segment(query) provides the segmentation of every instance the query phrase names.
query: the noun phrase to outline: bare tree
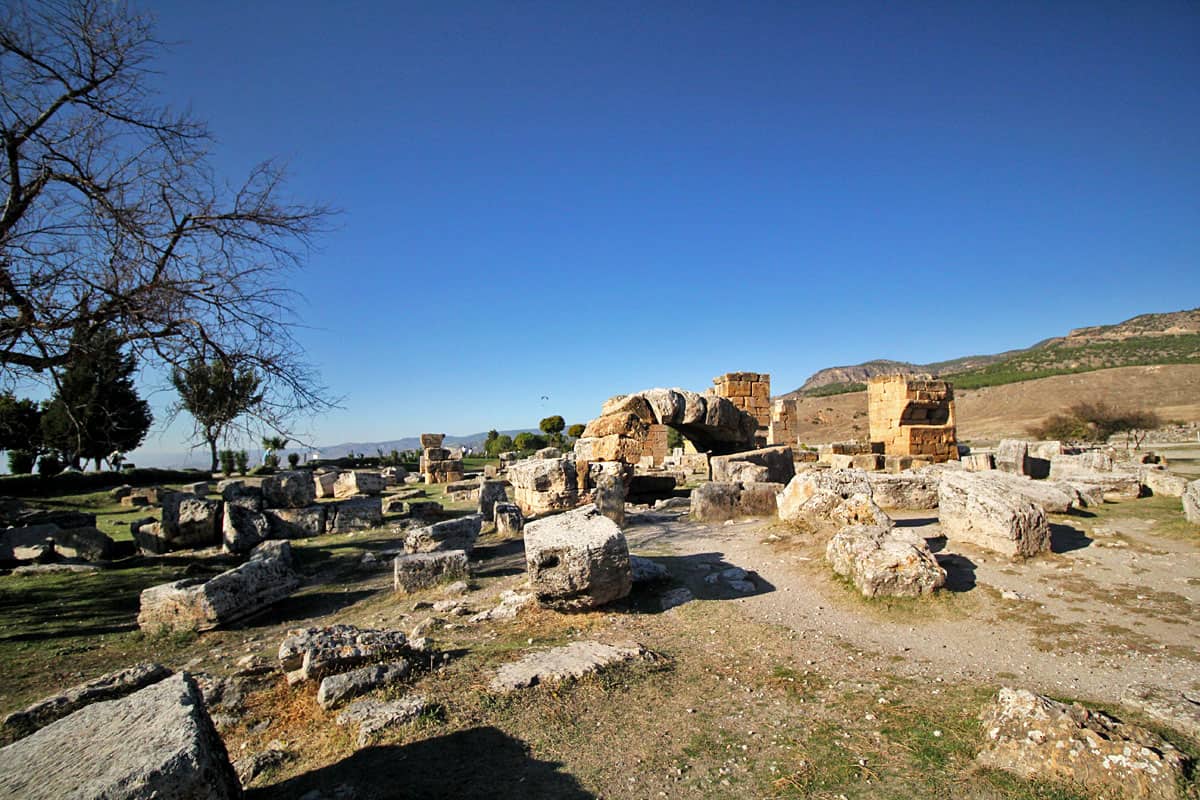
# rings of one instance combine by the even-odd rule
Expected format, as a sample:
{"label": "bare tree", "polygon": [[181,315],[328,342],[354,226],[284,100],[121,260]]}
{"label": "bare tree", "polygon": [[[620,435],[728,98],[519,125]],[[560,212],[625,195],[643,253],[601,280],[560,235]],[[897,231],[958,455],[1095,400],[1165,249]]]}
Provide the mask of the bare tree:
{"label": "bare tree", "polygon": [[0,375],[10,381],[61,368],[72,359],[71,339],[76,330],[107,327],[141,360],[174,368],[215,358],[263,376],[263,417],[279,424],[292,413],[319,411],[331,402],[295,338],[295,296],[288,287],[290,278],[331,216],[327,208],[290,203],[283,196],[283,170],[270,160],[255,167],[240,186],[226,185],[213,174],[207,161],[211,138],[204,124],[158,103],[149,88],[150,67],[164,44],[155,38],[150,21],[116,0],[16,0],[0,6],[0,191]]}

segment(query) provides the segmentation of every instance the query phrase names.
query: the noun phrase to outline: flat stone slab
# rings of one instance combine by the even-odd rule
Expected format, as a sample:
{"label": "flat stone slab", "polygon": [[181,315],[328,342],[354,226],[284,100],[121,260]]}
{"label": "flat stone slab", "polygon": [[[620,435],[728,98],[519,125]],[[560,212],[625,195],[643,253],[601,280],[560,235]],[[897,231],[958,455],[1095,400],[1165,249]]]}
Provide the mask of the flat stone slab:
{"label": "flat stone slab", "polygon": [[1148,716],[1200,741],[1200,693],[1189,694],[1146,684],[1135,684],[1127,689],[1121,699],[1121,703],[1139,710]]}
{"label": "flat stone slab", "polygon": [[619,663],[640,659],[650,659],[652,654],[639,644],[631,642],[613,645],[592,641],[581,641],[548,650],[528,654],[519,660],[500,667],[490,685],[492,692],[509,692],[541,684],[579,678]]}
{"label": "flat stone slab", "polygon": [[0,750],[0,796],[33,800],[83,800],[88,797],[109,800],[140,800],[147,797],[165,800],[223,800],[242,797],[241,788],[222,741],[206,711],[199,689],[189,675],[177,674],[123,698],[89,705]]}
{"label": "flat stone slab", "polygon": [[394,561],[394,590],[409,593],[432,587],[443,581],[455,578],[465,578],[469,576],[467,554],[461,550],[448,550],[397,556]]}
{"label": "flat stone slab", "polygon": [[318,689],[317,700],[321,708],[330,709],[360,695],[401,682],[411,674],[412,668],[408,661],[403,660],[384,664],[376,664],[323,678]]}
{"label": "flat stone slab", "polygon": [[359,725],[358,745],[365,748],[375,734],[388,728],[412,722],[424,712],[429,705],[423,697],[414,695],[393,701],[383,701],[372,699],[365,699],[354,702],[335,719],[338,725],[355,724]]}
{"label": "flat stone slab", "polygon": [[281,643],[278,655],[281,667],[287,674],[288,682],[292,684],[307,680],[317,680],[329,675],[344,672],[367,663],[407,660],[413,651],[404,633],[396,630],[362,629],[352,625],[339,624],[321,628],[291,629]]}
{"label": "flat stone slab", "polygon": [[92,703],[116,699],[123,697],[170,676],[172,672],[164,666],[154,663],[142,663],[69,688],[58,694],[46,698],[21,711],[10,713],[0,724],[0,735],[10,739],[22,738]]}

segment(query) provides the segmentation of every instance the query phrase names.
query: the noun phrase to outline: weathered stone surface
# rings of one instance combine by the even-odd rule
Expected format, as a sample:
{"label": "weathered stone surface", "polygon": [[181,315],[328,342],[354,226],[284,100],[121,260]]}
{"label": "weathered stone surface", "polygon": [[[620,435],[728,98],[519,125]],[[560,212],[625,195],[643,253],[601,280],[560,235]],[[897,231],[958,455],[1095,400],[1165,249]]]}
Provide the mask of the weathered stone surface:
{"label": "weathered stone surface", "polygon": [[938,499],[938,473],[926,471],[917,472],[905,471],[897,473],[864,473],[870,486],[870,494],[873,501],[883,509],[898,509],[921,510],[937,508]]}
{"label": "weathered stone surface", "polygon": [[506,473],[513,491],[512,500],[520,507],[523,514],[527,517],[545,513],[573,508],[578,504],[578,486],[575,462],[565,458],[544,460],[530,459],[512,464]]}
{"label": "weathered stone surface", "polygon": [[344,533],[375,528],[383,524],[382,502],[378,496],[360,496],[342,500],[328,505],[326,528],[328,533]]}
{"label": "weathered stone surface", "polygon": [[595,505],[599,512],[619,526],[623,526],[625,522],[625,502],[626,488],[621,476],[610,472],[602,472],[595,476],[593,496]]}
{"label": "weathered stone surface", "polygon": [[171,670],[156,663],[141,663],[72,687],[42,700],[21,711],[10,713],[0,724],[0,735],[9,740],[21,738],[90,704],[120,698],[161,680],[171,675]]}
{"label": "weathered stone surface", "polygon": [[168,541],[175,548],[189,548],[211,546],[220,543],[222,501],[201,499],[189,494],[173,493],[162,497],[162,512],[161,527]]}
{"label": "weathered stone surface", "polygon": [[222,800],[241,797],[241,788],[223,744],[206,711],[199,691],[190,675],[177,674],[120,699],[91,704],[0,750],[0,796],[38,800],[101,798],[108,800],[139,800],[150,797],[165,800]]}
{"label": "weathered stone surface", "polygon": [[358,495],[380,495],[384,488],[384,479],[378,471],[356,470],[349,470],[340,473],[335,481],[334,490],[334,496],[338,498],[349,498]]}
{"label": "weathered stone surface", "polygon": [[1035,480],[1026,476],[991,471],[980,475],[980,480],[990,482],[997,488],[1013,497],[1022,499],[1040,506],[1044,512],[1062,514],[1067,513],[1077,500],[1075,492],[1051,480]]}
{"label": "weathered stone surface", "polygon": [[407,470],[403,467],[399,466],[389,466],[383,468],[380,472],[386,486],[392,486],[401,485],[408,474]]}
{"label": "weathered stone surface", "polygon": [[952,470],[943,472],[939,487],[939,518],[943,534],[952,541],[966,541],[1014,557],[1028,557],[1050,549],[1050,531],[1045,514],[1040,506],[1013,495],[1010,490],[987,478],[986,474]]}
{"label": "weathered stone surface", "polygon": [[419,696],[411,695],[398,700],[388,701],[365,699],[354,702],[335,719],[339,725],[354,724],[359,726],[357,741],[359,747],[366,747],[377,732],[414,721],[428,708],[425,699]]}
{"label": "weathered stone surface", "polygon": [[315,496],[317,498],[334,498],[340,472],[330,471],[328,472],[318,472],[313,475]]}
{"label": "weathered stone surface", "polygon": [[169,552],[170,547],[158,521],[151,516],[130,522],[130,528],[133,540],[141,553],[148,555],[159,555]]}
{"label": "weathered stone surface", "polygon": [[1022,475],[1028,475],[1027,462],[1029,446],[1028,441],[1007,439],[1000,441],[995,456],[995,464],[997,470],[1008,473]]}
{"label": "weathered stone surface", "polygon": [[969,471],[986,471],[996,469],[996,464],[994,455],[989,453],[974,453],[959,457],[963,467]]}
{"label": "weathered stone surface", "polygon": [[330,709],[351,699],[374,690],[387,687],[406,680],[411,673],[412,668],[408,661],[402,660],[388,663],[370,665],[345,672],[324,677],[320,683],[317,695],[317,702],[323,709]]}
{"label": "weathered stone surface", "polygon": [[1120,699],[1123,704],[1137,709],[1153,719],[1181,732],[1195,740],[1200,741],[1200,695],[1181,692],[1150,684],[1136,684],[1129,687]]}
{"label": "weathered stone surface", "polygon": [[266,516],[249,508],[226,502],[222,516],[222,537],[224,549],[232,553],[246,553],[270,536],[270,525]]}
{"label": "weathered stone surface", "polygon": [[445,437],[445,433],[432,434],[434,433],[424,433],[420,435],[420,444],[422,449],[441,448]]}
{"label": "weathered stone surface", "polygon": [[542,604],[564,611],[587,610],[626,596],[631,589],[632,581],[627,543],[619,527],[611,520],[600,514],[592,504],[578,509],[527,524],[524,531],[526,559],[531,588]]}
{"label": "weathered stone surface", "polygon": [[892,521],[872,499],[872,482],[863,470],[834,469],[805,472],[795,476],[777,497],[779,519],[787,522],[834,526],[869,525],[892,527]]}
{"label": "weathered stone surface", "polygon": [[[271,604],[287,596],[299,586],[301,580],[291,568],[290,560],[278,557],[252,558],[248,562],[209,579],[186,579],[148,588],[141,593],[138,623],[141,628],[151,630],[163,627],[178,630],[208,630],[251,616]],[[268,542],[261,546],[284,544]]]}
{"label": "weathered stone surface", "polygon": [[916,597],[932,593],[945,584],[946,573],[938,564],[923,538],[906,529],[866,526],[851,526],[840,531],[832,537],[827,546],[826,558],[836,573],[849,579],[866,597],[895,596]]}
{"label": "weathered stone surface", "polygon": [[524,525],[524,518],[518,505],[508,503],[497,503],[494,512],[497,533],[505,534],[522,533]]}
{"label": "weathered stone surface", "polygon": [[404,633],[395,630],[361,629],[353,625],[339,624],[326,627],[289,630],[279,649],[278,656],[281,667],[287,675],[289,683],[321,679],[328,675],[340,673],[368,663],[412,660],[414,653]]}
{"label": "weathered stone surface", "polygon": [[396,557],[394,561],[394,587],[395,591],[412,592],[432,587],[443,581],[456,578],[464,578],[469,577],[467,553],[462,550],[445,550],[441,551],[417,553]]}
{"label": "weathered stone surface", "polygon": [[241,757],[233,762],[233,767],[241,784],[246,787],[259,775],[269,770],[278,768],[295,758],[295,754],[283,747],[280,740],[276,740],[265,750]]}
{"label": "weathered stone surface", "polygon": [[1187,486],[1181,499],[1184,514],[1187,521],[1194,524],[1200,525],[1200,480],[1190,482]]}
{"label": "weathered stone surface", "polygon": [[619,663],[642,659],[649,659],[653,656],[643,647],[637,643],[629,642],[613,645],[592,641],[579,641],[567,645],[529,654],[517,661],[500,666],[490,685],[492,692],[509,692],[542,684],[558,682],[568,679],[577,679]]}
{"label": "weathered stone surface", "polygon": [[1012,772],[1024,778],[1066,780],[1104,796],[1173,800],[1187,796],[1181,788],[1188,759],[1174,747],[1150,731],[1118,720],[1077,704],[1067,705],[1027,691],[1003,688],[981,714],[986,744],[976,759],[983,766]]}
{"label": "weathered stone surface", "polygon": [[1141,482],[1153,496],[1182,497],[1188,485],[1188,478],[1182,475],[1170,472],[1155,465],[1144,465],[1139,472]]}
{"label": "weathered stone surface", "polygon": [[670,574],[666,567],[650,559],[630,554],[631,576],[634,584],[644,584],[670,580]]}
{"label": "weathered stone surface", "polygon": [[437,551],[447,551],[460,550],[469,555],[473,549],[481,529],[482,519],[480,515],[475,514],[464,517],[436,523],[410,532],[405,539],[405,550],[409,553],[425,553]]}
{"label": "weathered stone surface", "polygon": [[200,498],[205,498],[211,491],[211,484],[207,481],[201,481],[187,484],[181,487],[181,491],[188,493]]}
{"label": "weathered stone surface", "polygon": [[783,488],[781,484],[767,483],[707,482],[699,485],[691,492],[690,513],[693,520],[708,522],[723,521],[745,517],[774,516],[776,512],[776,496]]}
{"label": "weathered stone surface", "polygon": [[227,505],[237,505],[259,513],[263,508],[261,487],[250,485],[241,480],[223,480],[217,484],[217,490]]}
{"label": "weathered stone surface", "polygon": [[770,482],[786,484],[795,476],[793,452],[790,446],[773,446],[722,456],[715,456],[710,459],[713,481],[749,483],[754,482]]}
{"label": "weathered stone surface", "polygon": [[295,471],[285,471],[265,477],[262,481],[261,488],[265,507],[274,509],[287,508],[297,509],[311,506],[316,498],[315,482],[311,472],[297,470]]}
{"label": "weathered stone surface", "polygon": [[68,558],[77,558],[88,561],[103,561],[111,558],[114,550],[114,540],[93,526],[64,529],[53,523],[10,528],[0,531],[0,560],[15,560],[27,558],[30,554],[21,552],[28,548],[38,548],[46,544],[46,539],[52,539],[56,553]]}
{"label": "weathered stone surface", "polygon": [[507,481],[485,480],[480,481],[479,488],[478,511],[484,521],[492,522],[495,518],[495,507],[497,503],[506,503],[508,499],[506,491]]}
{"label": "weathered stone surface", "polygon": [[307,538],[324,534],[326,530],[327,505],[314,505],[306,508],[268,508],[264,513],[268,521],[271,538]]}
{"label": "weathered stone surface", "polygon": [[552,459],[559,458],[563,456],[561,449],[556,447],[547,447],[536,450],[532,458],[541,459]]}
{"label": "weathered stone surface", "polygon": [[510,590],[505,590],[500,595],[501,599],[498,605],[490,609],[478,613],[470,617],[470,621],[476,623],[486,621],[514,619],[527,609],[537,607],[537,599],[531,594],[520,593]]}

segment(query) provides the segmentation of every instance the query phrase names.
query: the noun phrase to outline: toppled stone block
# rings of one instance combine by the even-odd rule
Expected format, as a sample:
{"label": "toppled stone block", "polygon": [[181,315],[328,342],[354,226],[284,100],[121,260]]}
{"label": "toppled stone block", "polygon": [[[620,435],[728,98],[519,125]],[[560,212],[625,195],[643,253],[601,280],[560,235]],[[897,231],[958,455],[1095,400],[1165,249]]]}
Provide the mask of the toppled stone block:
{"label": "toppled stone block", "polygon": [[806,472],[796,476],[777,496],[778,517],[786,522],[843,527],[855,525],[873,525],[890,528],[894,523],[872,499],[872,483],[863,470],[848,470],[833,469]]}
{"label": "toppled stone block", "polygon": [[409,553],[422,553],[459,550],[469,554],[473,550],[481,529],[482,519],[480,515],[475,514],[464,517],[441,522],[411,531],[405,538],[405,550]]}
{"label": "toppled stone block", "polygon": [[427,709],[427,703],[422,697],[414,695],[391,701],[383,701],[372,699],[359,700],[352,704],[335,719],[339,725],[354,724],[360,726],[357,741],[359,747],[366,747],[377,732],[414,721]]}
{"label": "toppled stone block", "polygon": [[512,464],[506,473],[512,487],[513,499],[526,517],[573,508],[578,504],[578,480],[574,461],[566,458],[553,459],[530,459]]}
{"label": "toppled stone block", "polygon": [[578,509],[527,524],[524,531],[526,559],[531,588],[542,604],[563,611],[589,610],[629,595],[632,584],[628,548],[624,535],[614,522],[600,514],[592,504]]}
{"label": "toppled stone block", "polygon": [[186,579],[148,588],[141,593],[138,623],[142,629],[209,630],[251,616],[292,593],[300,584],[299,576],[291,569],[290,558],[274,557],[252,558],[248,562],[209,579]]}
{"label": "toppled stone block", "polygon": [[33,554],[25,551],[30,548],[44,548],[48,540],[53,540],[55,550],[59,555],[69,558],[77,558],[87,561],[105,561],[112,557],[115,547],[114,540],[93,526],[64,529],[53,523],[10,528],[0,531],[0,560],[28,560]]}
{"label": "toppled stone block", "polygon": [[331,498],[335,496],[336,487],[340,473],[333,471],[317,472],[313,475],[314,484],[314,489],[316,498]]}
{"label": "toppled stone block", "polygon": [[747,484],[715,481],[698,485],[691,493],[690,508],[691,518],[697,521],[716,522],[748,517],[773,517],[776,513],[776,495],[785,487],[777,483],[753,483]]}
{"label": "toppled stone block", "polygon": [[790,446],[773,446],[722,456],[713,456],[710,460],[713,481],[720,482],[759,483],[774,483],[787,484],[795,474],[793,452]]}
{"label": "toppled stone block", "polygon": [[226,502],[222,517],[222,537],[224,549],[231,553],[247,553],[270,536],[270,525],[267,516],[250,508]]}
{"label": "toppled stone block", "polygon": [[960,471],[945,471],[939,486],[939,516],[942,532],[952,541],[966,541],[1011,557],[1028,557],[1050,549],[1050,530],[1045,514],[1040,506],[1012,494],[1010,490],[986,478],[985,474]]}
{"label": "toppled stone block", "polygon": [[284,471],[263,478],[261,486],[264,506],[273,509],[298,509],[311,506],[316,498],[315,483],[311,472],[299,470]]}
{"label": "toppled stone block", "polygon": [[328,675],[341,673],[365,664],[378,662],[413,661],[415,653],[403,632],[394,630],[362,629],[352,625],[339,624],[331,626],[289,630],[279,647],[278,658],[290,684],[321,679]]}
{"label": "toppled stone block", "polygon": [[394,561],[394,590],[409,593],[434,586],[446,580],[469,577],[467,553],[461,550],[447,550],[434,552],[417,553],[396,557]]}
{"label": "toppled stone block", "polygon": [[159,555],[167,553],[171,549],[159,522],[154,517],[148,517],[130,522],[130,528],[133,540],[141,553],[148,555]]}
{"label": "toppled stone block", "polygon": [[938,564],[923,538],[905,529],[868,526],[851,526],[836,533],[827,545],[826,558],[835,572],[851,581],[865,597],[896,596],[917,597],[932,593],[945,584],[946,573]]}
{"label": "toppled stone block", "polygon": [[405,681],[411,673],[412,668],[408,661],[401,660],[384,664],[375,664],[328,676],[321,680],[317,695],[317,702],[323,709],[330,709],[360,695]]}
{"label": "toppled stone block", "polygon": [[342,500],[328,506],[326,530],[331,533],[344,533],[375,528],[383,524],[382,502],[378,496],[363,496]]}
{"label": "toppled stone block", "polygon": [[1186,487],[1181,499],[1184,515],[1187,521],[1193,524],[1200,525],[1200,479],[1189,483]]}
{"label": "toppled stone block", "polygon": [[484,521],[493,522],[495,517],[495,506],[499,503],[506,503],[508,499],[506,491],[507,482],[495,480],[482,480],[479,485],[478,512]]}
{"label": "toppled stone block", "polygon": [[498,534],[507,534],[522,533],[524,525],[524,518],[518,505],[507,503],[497,503],[494,509],[494,515],[496,527]]}
{"label": "toppled stone block", "polygon": [[220,481],[217,486],[217,491],[227,505],[236,505],[257,512],[261,512],[263,507],[262,492],[260,487],[247,484],[244,480],[230,480]]}
{"label": "toppled stone block", "polygon": [[614,522],[618,526],[624,525],[625,519],[625,502],[626,488],[621,476],[610,472],[600,472],[594,479],[593,497],[596,508],[601,514]]}
{"label": "toppled stone block", "polygon": [[293,539],[298,538],[308,538],[326,533],[327,517],[327,505],[313,505],[305,508],[268,508],[264,513],[268,521],[271,538]]}
{"label": "toppled stone block", "polygon": [[1022,440],[1004,439],[998,445],[994,460],[996,469],[1003,472],[1020,475],[1028,475],[1029,471],[1027,463],[1029,447],[1028,442]]}
{"label": "toppled stone block", "polygon": [[1182,475],[1170,472],[1156,465],[1144,465],[1138,473],[1142,483],[1151,494],[1155,496],[1182,497],[1187,488],[1189,482],[1188,478]]}
{"label": "toppled stone block", "polygon": [[1195,740],[1200,741],[1200,694],[1190,694],[1165,688],[1165,687],[1143,683],[1130,686],[1120,699],[1123,704],[1137,709],[1153,719],[1181,732]]}
{"label": "toppled stone block", "polygon": [[205,498],[211,492],[211,485],[207,480],[184,485],[181,489],[182,492],[191,494],[199,498]]}
{"label": "toppled stone block", "polygon": [[384,479],[378,471],[354,470],[339,473],[334,486],[334,498],[349,498],[358,495],[367,495],[372,496],[381,494],[384,488]]}
{"label": "toppled stone block", "polygon": [[1060,486],[1057,482],[1050,480],[1037,480],[1024,476],[993,471],[981,474],[980,480],[989,481],[998,489],[1037,505],[1045,512],[1063,514],[1067,513],[1077,502],[1076,492],[1068,486]]}
{"label": "toppled stone block", "polygon": [[386,486],[395,486],[403,484],[404,481],[408,474],[407,470],[399,466],[389,466],[383,468],[380,473]]}
{"label": "toppled stone block", "polygon": [[870,495],[873,501],[884,510],[893,509],[924,510],[936,508],[938,501],[938,473],[925,471],[917,472],[908,471],[896,473],[865,473],[870,487]]}
{"label": "toppled stone block", "polygon": [[179,673],[119,699],[91,704],[0,750],[0,796],[38,800],[59,800],[63,798],[105,798],[109,800],[140,800],[144,798],[202,798],[209,800],[241,798],[241,788],[223,743],[205,709],[204,702],[192,677]]}
{"label": "toppled stone block", "polygon": [[555,683],[568,679],[577,679],[617,664],[642,659],[651,660],[653,655],[639,644],[630,642],[613,645],[592,641],[579,641],[567,645],[529,654],[517,661],[500,666],[490,685],[491,692],[509,692],[542,684]]}
{"label": "toppled stone block", "polygon": [[153,663],[142,663],[100,677],[72,687],[42,700],[21,711],[10,713],[0,724],[0,735],[9,740],[22,738],[84,707],[93,703],[121,698],[170,676],[172,672],[164,666]]}
{"label": "toppled stone block", "polygon": [[1077,704],[1067,705],[1027,691],[1003,688],[981,714],[986,744],[975,760],[985,767],[1005,770],[1031,780],[1067,780],[1099,795],[1157,800],[1181,800],[1187,795],[1182,788],[1189,759],[1154,733]]}
{"label": "toppled stone block", "polygon": [[221,543],[221,513],[223,505],[221,501],[201,499],[189,494],[173,493],[162,497],[162,514],[161,527],[172,549],[206,547]]}

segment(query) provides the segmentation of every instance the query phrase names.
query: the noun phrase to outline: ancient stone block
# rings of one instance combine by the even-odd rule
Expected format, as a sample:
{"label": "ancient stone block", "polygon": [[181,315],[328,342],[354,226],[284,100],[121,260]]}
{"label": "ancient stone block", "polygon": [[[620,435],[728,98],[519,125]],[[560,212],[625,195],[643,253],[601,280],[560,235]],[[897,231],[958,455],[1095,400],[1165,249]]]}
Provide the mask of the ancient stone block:
{"label": "ancient stone block", "polygon": [[847,578],[867,597],[892,596],[915,597],[931,593],[945,584],[946,573],[937,563],[924,539],[907,529],[867,526],[854,526],[843,529],[833,536],[827,545],[826,558],[835,573]]}
{"label": "ancient stone block", "polygon": [[224,549],[232,553],[247,553],[264,540],[270,537],[270,525],[266,515],[245,507],[226,502],[222,516],[222,538]]}
{"label": "ancient stone block", "polygon": [[517,505],[509,503],[497,503],[494,512],[495,523],[498,534],[511,534],[523,532],[524,519],[520,509]]}
{"label": "ancient stone block", "polygon": [[273,508],[265,510],[270,532],[270,538],[305,538],[322,535],[326,530],[326,505],[314,505],[306,508]]}
{"label": "ancient stone block", "polygon": [[402,682],[407,679],[413,669],[405,659],[384,664],[376,664],[358,668],[342,673],[327,676],[321,680],[317,695],[317,702],[323,709],[331,709],[355,697]]}
{"label": "ancient stone block", "polygon": [[420,444],[422,449],[441,448],[443,442],[446,434],[438,434],[426,433],[420,435]]}
{"label": "ancient stone block", "polygon": [[274,509],[285,508],[304,508],[310,506],[316,498],[315,483],[311,473],[307,471],[296,470],[280,472],[263,478],[261,488],[265,507]]}
{"label": "ancient stone block", "polygon": [[938,507],[938,479],[936,473],[922,472],[878,473],[865,473],[869,485],[872,499],[883,509],[930,509]]}
{"label": "ancient stone block", "polygon": [[384,488],[384,479],[378,471],[355,470],[343,471],[338,475],[334,485],[334,497],[341,498],[348,498],[357,495],[366,495],[373,496],[381,494]]}
{"label": "ancient stone block", "polygon": [[1027,557],[1048,550],[1050,546],[1050,530],[1044,513],[1040,506],[1013,494],[1011,490],[988,478],[989,473],[971,473],[963,471],[944,471],[939,486],[939,518],[943,534],[952,541],[966,541],[1014,557]]}
{"label": "ancient stone block", "polygon": [[868,409],[870,442],[883,444],[883,454],[922,456],[938,462],[959,458],[956,447],[953,387],[947,382],[924,377],[900,375],[875,376],[868,381]]}
{"label": "ancient stone block", "polygon": [[1200,525],[1200,480],[1188,483],[1181,499],[1184,514],[1187,521],[1193,524]]}
{"label": "ancient stone block", "polygon": [[173,493],[168,495],[162,495],[162,530],[173,549],[211,546],[220,542],[222,501],[200,499],[189,494]]}
{"label": "ancient stone block", "polygon": [[378,496],[358,496],[339,501],[328,506],[326,528],[329,533],[344,533],[375,528],[383,524],[382,502]]}
{"label": "ancient stone block", "polygon": [[464,550],[444,550],[431,552],[415,553],[396,557],[394,561],[394,590],[409,593],[432,587],[444,581],[459,578],[465,579],[469,576],[467,554]]}
{"label": "ancient stone block", "polygon": [[527,460],[510,465],[507,473],[513,492],[513,500],[527,517],[549,512],[574,508],[578,502],[578,485],[575,463],[568,458],[544,460]]}
{"label": "ancient stone block", "polygon": [[501,666],[489,686],[493,692],[508,692],[543,684],[560,682],[569,678],[577,679],[618,663],[639,659],[651,659],[651,654],[642,646],[632,642],[616,645],[610,645],[592,641],[580,641],[559,647],[529,654],[514,662]]}
{"label": "ancient stone block", "polygon": [[217,490],[226,504],[235,505],[257,512],[262,510],[262,492],[259,486],[250,485],[241,480],[223,480],[217,484]]}
{"label": "ancient stone block", "polygon": [[289,630],[280,645],[278,656],[281,668],[287,675],[288,682],[293,684],[304,681],[319,680],[328,675],[341,673],[365,664],[378,662],[411,661],[417,656],[403,632],[394,630],[365,629],[344,623],[331,626]]}
{"label": "ancient stone block", "polygon": [[179,673],[119,699],[89,705],[0,750],[0,796],[33,800],[59,800],[63,798],[105,798],[109,800],[139,800],[143,798],[202,798],[209,800],[239,799],[243,794],[223,743],[205,709],[204,701],[192,677]]}
{"label": "ancient stone block", "polygon": [[711,457],[710,462],[714,481],[735,482],[769,482],[785,484],[795,475],[793,452],[790,446],[774,446],[728,455]]}
{"label": "ancient stone block", "polygon": [[484,521],[494,521],[495,515],[494,509],[497,503],[507,502],[506,481],[488,480],[484,479],[479,485],[478,511]]}
{"label": "ancient stone block", "polygon": [[409,553],[425,553],[437,551],[446,551],[461,550],[468,554],[472,551],[481,529],[482,517],[476,514],[441,522],[409,532],[405,539],[405,550]]}
{"label": "ancient stone block", "polygon": [[531,588],[542,604],[564,611],[587,610],[626,596],[631,588],[632,582],[627,543],[618,526],[590,505],[526,525],[524,532],[526,559]]}

